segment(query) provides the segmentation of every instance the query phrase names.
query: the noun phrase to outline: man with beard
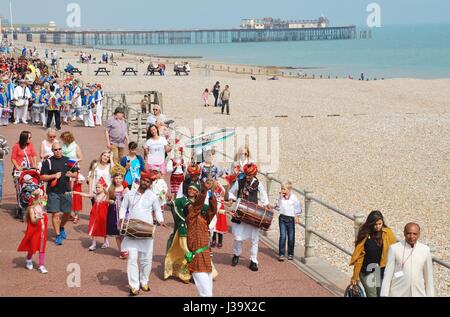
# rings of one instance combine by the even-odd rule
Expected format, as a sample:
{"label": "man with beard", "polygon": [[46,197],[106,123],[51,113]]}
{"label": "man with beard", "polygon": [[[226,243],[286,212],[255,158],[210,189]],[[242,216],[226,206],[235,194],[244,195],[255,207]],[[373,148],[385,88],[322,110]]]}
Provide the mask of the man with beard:
{"label": "man with beard", "polygon": [[[249,163],[244,166],[244,171],[245,177],[237,182],[235,182],[229,193],[229,199],[235,201],[240,198],[253,203],[259,204],[270,210],[273,208],[269,205],[269,200],[265,189],[261,182],[256,177],[259,168],[253,163]],[[242,252],[242,246],[244,241],[250,239],[251,241],[250,258],[251,260],[249,268],[254,272],[258,271],[258,262],[257,258],[259,239],[259,228],[245,223],[241,223],[238,219],[234,218],[232,219],[233,225],[232,231],[234,236],[232,266],[236,266],[239,262],[239,258]]]}
{"label": "man with beard", "polygon": [[[151,190],[152,183],[157,177],[156,173],[142,172],[141,174],[140,185],[138,189],[134,189],[126,194],[122,203],[119,214],[119,218],[121,222],[125,219],[135,219],[143,221],[148,224],[153,224],[153,211],[155,214],[156,219],[162,227],[166,227],[158,198]],[[121,245],[122,250],[129,252],[127,268],[128,279],[130,288],[130,295],[135,296],[139,294],[139,288],[145,292],[149,292],[150,288],[148,284],[152,266],[153,246],[153,238],[136,239],[131,237],[126,236]]]}

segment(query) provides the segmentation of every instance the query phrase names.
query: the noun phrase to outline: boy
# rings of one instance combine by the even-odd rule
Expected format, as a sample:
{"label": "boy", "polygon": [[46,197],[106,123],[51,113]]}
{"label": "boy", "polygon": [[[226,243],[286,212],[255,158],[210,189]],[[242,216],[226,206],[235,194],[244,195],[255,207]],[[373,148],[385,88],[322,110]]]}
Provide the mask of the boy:
{"label": "boy", "polygon": [[300,224],[300,216],[302,212],[300,203],[296,195],[292,193],[292,182],[288,181],[283,183],[281,188],[279,200],[279,212],[280,210],[279,223],[280,236],[279,243],[279,261],[285,261],[286,241],[286,236],[287,234],[288,246],[288,260],[293,260],[294,256],[295,240],[295,224]]}

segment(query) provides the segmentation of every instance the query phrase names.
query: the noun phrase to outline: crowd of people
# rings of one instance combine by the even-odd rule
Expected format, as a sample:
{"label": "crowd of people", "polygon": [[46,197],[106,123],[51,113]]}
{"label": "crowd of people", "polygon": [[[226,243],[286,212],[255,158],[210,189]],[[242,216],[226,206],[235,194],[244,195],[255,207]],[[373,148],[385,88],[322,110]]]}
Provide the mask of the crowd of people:
{"label": "crowd of people", "polygon": [[23,57],[14,58],[4,54],[0,59],[0,108],[1,114],[0,125],[7,126],[11,123],[17,124],[21,123],[26,124],[30,123],[48,128],[54,126],[57,131],[61,130],[61,124],[70,124],[77,119],[81,121],[84,126],[93,128],[102,124],[103,103],[103,90],[100,84],[84,83],[72,76],[68,76],[64,79],[58,77],[57,72],[51,72],[45,62],[35,57],[31,58]]}
{"label": "crowd of people", "polygon": [[[242,220],[234,207],[242,200],[269,212],[279,213],[279,261],[295,260],[295,225],[300,223],[302,212],[301,203],[293,191],[292,181],[283,182],[276,204],[272,205],[263,184],[258,178],[259,168],[253,160],[248,146],[240,147],[231,166],[221,166],[215,162],[215,149],[203,149],[201,155],[187,159],[179,140],[173,140],[167,125],[167,117],[162,114],[159,106],[150,107],[149,96],[145,96],[141,106],[150,112],[147,122],[147,138],[142,148],[135,142],[130,142],[123,108],[117,108],[105,126],[105,150],[99,153],[99,159],[90,162],[89,170],[81,171],[80,164],[84,159],[82,145],[77,143],[74,130],[57,135],[61,127],[58,116],[68,123],[82,113],[85,126],[93,127],[101,124],[101,106],[102,94],[100,85],[86,86],[69,76],[64,80],[49,74],[48,67],[38,58],[20,57],[16,59],[3,55],[0,60],[1,81],[0,100],[4,125],[21,120],[25,125],[30,119],[47,127],[46,137],[40,144],[39,153],[34,149],[32,132],[23,131],[12,148],[11,159],[16,189],[21,172],[31,168],[39,170],[39,183],[46,183],[43,187],[38,186],[31,192],[26,211],[27,231],[17,250],[26,253],[26,269],[33,269],[32,255],[39,253],[39,273],[49,273],[45,267],[48,217],[50,215],[55,234],[54,243],[61,247],[67,238],[66,226],[71,222],[76,225],[83,208],[83,199],[87,198],[91,206],[88,234],[92,238],[88,251],[95,252],[99,238],[103,248],[110,248],[109,236],[115,240],[119,259],[127,259],[127,273],[131,296],[150,291],[149,278],[152,269],[153,237],[135,239],[123,230],[134,219],[154,227],[166,227],[167,213],[173,217],[174,229],[168,240],[164,263],[164,279],[175,277],[184,283],[195,282],[200,296],[213,297],[213,281],[218,275],[212,256],[215,247],[223,248],[224,237],[232,226],[233,241],[230,265],[238,266],[245,241],[250,239],[250,270],[257,273],[260,265],[258,258],[260,228]],[[430,251],[428,247],[418,242],[421,227],[414,223],[407,224],[404,230],[405,240],[398,243],[392,230],[388,228],[381,212],[373,211],[360,229],[350,265],[355,266],[351,282],[355,286],[361,282],[368,296],[434,296],[433,276]],[[230,91],[228,85],[222,92],[218,81],[212,89],[216,107],[220,105],[229,114]],[[0,203],[2,199],[3,161],[10,151],[6,139],[0,135]],[[43,107],[43,112],[28,113],[27,107],[36,108],[35,104]],[[209,105],[209,90],[204,91],[205,106]],[[54,129],[51,125],[54,116],[56,124]]]}

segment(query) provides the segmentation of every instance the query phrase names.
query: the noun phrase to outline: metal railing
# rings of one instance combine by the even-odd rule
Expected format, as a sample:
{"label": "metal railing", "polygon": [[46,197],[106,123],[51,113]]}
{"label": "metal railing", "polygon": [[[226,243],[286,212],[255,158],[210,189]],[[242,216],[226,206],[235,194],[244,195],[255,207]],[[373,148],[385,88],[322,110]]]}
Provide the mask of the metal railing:
{"label": "metal railing", "polygon": [[[359,229],[365,220],[365,216],[359,213],[352,215],[350,215],[327,203],[313,196],[313,192],[308,189],[303,190],[296,188],[291,189],[304,197],[304,213],[305,223],[299,225],[305,229],[305,235],[304,256],[301,260],[306,263],[309,259],[316,257],[315,256],[313,240],[313,235],[329,244],[350,257],[354,253],[346,249],[322,233],[320,233],[315,230],[314,217],[314,211],[313,204],[319,205],[349,220],[353,221],[354,229],[354,235],[356,241]],[[139,118],[142,114],[138,111],[121,102],[116,100],[112,97],[106,95],[107,101],[107,105],[106,107],[109,114],[115,103],[125,108],[127,112],[127,119],[131,111],[136,111],[138,115],[138,125],[142,120]],[[257,174],[264,176],[266,183],[267,192],[270,193],[271,187],[275,184],[282,185],[282,181],[270,175],[269,173],[260,172]],[[437,264],[447,269],[450,269],[450,264],[439,258],[433,257],[433,263]],[[219,151],[215,152],[226,158],[233,160],[235,159]],[[177,134],[190,139],[191,137],[173,129]]]}

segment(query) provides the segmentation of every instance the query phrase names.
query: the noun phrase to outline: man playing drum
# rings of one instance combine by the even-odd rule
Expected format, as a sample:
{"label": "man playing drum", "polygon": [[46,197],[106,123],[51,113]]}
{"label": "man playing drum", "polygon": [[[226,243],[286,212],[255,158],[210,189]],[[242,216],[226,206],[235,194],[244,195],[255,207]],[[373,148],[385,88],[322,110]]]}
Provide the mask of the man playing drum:
{"label": "man playing drum", "polygon": [[[261,205],[269,210],[273,208],[269,205],[269,201],[267,193],[261,182],[256,178],[258,171],[258,167],[253,163],[248,163],[244,167],[245,178],[234,183],[229,192],[229,200],[235,201],[240,198],[258,205],[259,201]],[[251,239],[250,260],[251,260],[249,268],[253,271],[258,271],[258,262],[257,258],[259,239],[259,228],[245,223],[241,223],[238,219],[234,218],[232,220],[233,223],[232,230],[234,236],[233,247],[233,253],[232,266],[236,266],[238,264],[240,255],[241,255],[243,242],[248,239]]]}
{"label": "man playing drum", "polygon": [[[127,219],[135,219],[143,221],[148,224],[153,224],[153,211],[155,214],[156,219],[162,227],[166,227],[158,198],[151,190],[152,183],[156,178],[156,173],[150,172],[141,172],[140,187],[136,190],[134,189],[126,194],[122,203],[119,214],[119,218],[121,223]],[[139,294],[139,287],[145,292],[151,291],[148,284],[152,266],[153,246],[153,238],[136,239],[128,236],[126,236],[122,242],[121,249],[129,252],[127,268],[128,279],[130,288],[130,295],[135,296]]]}

